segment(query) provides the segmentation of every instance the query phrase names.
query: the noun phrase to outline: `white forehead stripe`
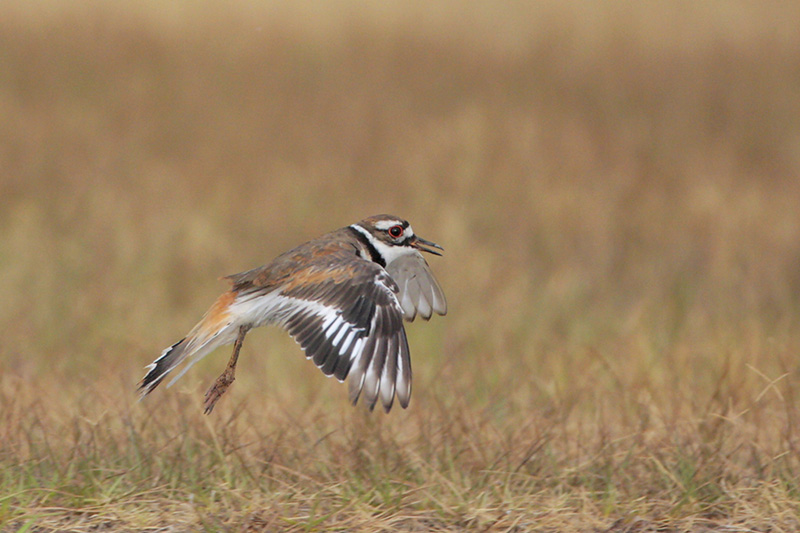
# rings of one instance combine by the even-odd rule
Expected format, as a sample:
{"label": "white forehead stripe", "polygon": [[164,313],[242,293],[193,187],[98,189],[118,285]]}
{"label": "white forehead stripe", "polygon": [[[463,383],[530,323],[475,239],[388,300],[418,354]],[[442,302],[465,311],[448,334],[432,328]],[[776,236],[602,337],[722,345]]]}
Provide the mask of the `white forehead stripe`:
{"label": "white forehead stripe", "polygon": [[402,226],[403,222],[399,220],[385,220],[383,221],[379,221],[375,223],[376,229],[383,230],[387,230],[392,227],[398,225]]}

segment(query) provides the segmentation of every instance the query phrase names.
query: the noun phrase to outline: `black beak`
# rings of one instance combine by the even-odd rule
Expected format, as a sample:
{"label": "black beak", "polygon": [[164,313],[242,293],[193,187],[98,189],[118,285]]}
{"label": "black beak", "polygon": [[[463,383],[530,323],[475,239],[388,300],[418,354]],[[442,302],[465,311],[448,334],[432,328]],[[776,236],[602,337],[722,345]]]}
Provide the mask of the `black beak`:
{"label": "black beak", "polygon": [[442,254],[430,248],[425,247],[431,247],[436,248],[443,251],[443,248],[437,244],[430,241],[428,241],[417,236],[415,236],[414,240],[410,243],[412,247],[424,252],[430,253],[438,256],[442,256]]}

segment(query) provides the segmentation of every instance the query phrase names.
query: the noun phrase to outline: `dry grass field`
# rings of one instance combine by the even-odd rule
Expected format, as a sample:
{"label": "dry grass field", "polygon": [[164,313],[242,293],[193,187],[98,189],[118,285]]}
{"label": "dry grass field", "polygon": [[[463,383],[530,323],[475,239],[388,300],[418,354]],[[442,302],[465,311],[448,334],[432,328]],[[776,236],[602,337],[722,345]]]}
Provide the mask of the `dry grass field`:
{"label": "dry grass field", "polygon": [[[362,0],[311,2],[10,1],[0,12],[0,531],[379,531],[786,532],[800,530],[800,21],[800,8],[787,2],[443,2],[372,3]],[[226,285],[216,278],[256,266],[305,240],[382,211],[408,218],[419,234],[445,246],[445,257],[429,259],[449,298],[449,316],[408,325],[416,381],[410,409],[371,413],[348,405],[346,387],[324,377],[281,330],[265,328],[250,333],[242,353],[237,381],[210,417],[202,414],[203,393],[226,364],[229,348],[213,353],[170,389],[160,388],[139,404],[134,387],[150,361],[191,327]]]}

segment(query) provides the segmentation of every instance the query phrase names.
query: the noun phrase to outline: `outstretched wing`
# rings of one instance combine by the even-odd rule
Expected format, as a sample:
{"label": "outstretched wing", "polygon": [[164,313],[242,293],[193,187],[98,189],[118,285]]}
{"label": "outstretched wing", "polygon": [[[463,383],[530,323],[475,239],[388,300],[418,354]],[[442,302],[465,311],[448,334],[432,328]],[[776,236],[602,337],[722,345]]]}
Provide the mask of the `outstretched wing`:
{"label": "outstretched wing", "polygon": [[403,309],[397,297],[398,286],[386,271],[376,264],[359,258],[354,253],[326,254],[324,266],[313,261],[305,268],[295,272],[278,287],[271,288],[268,294],[254,285],[238,295],[235,305],[258,322],[259,308],[263,308],[261,314],[270,316],[272,322],[285,328],[320,369],[327,375],[349,383],[350,399],[355,404],[362,395],[371,410],[379,398],[386,411],[390,411],[395,395],[403,408],[408,407],[411,391],[411,370],[408,344],[403,325]]}
{"label": "outstretched wing", "polygon": [[430,319],[434,311],[440,315],[445,315],[447,311],[447,304],[443,291],[431,271],[429,266],[420,253],[403,255],[389,264],[386,269],[399,288],[398,297],[404,313],[404,318],[409,321],[413,321],[417,314],[426,320]]}

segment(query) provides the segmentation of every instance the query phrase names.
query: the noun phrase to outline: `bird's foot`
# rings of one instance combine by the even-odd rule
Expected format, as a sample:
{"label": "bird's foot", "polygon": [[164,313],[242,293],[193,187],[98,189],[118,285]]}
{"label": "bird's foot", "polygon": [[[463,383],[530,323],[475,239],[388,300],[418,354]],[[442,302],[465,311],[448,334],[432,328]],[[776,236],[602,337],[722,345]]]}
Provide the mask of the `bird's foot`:
{"label": "bird's foot", "polygon": [[235,379],[235,376],[232,368],[227,368],[217,379],[213,385],[206,392],[204,400],[204,414],[210,414],[213,410],[215,405]]}

